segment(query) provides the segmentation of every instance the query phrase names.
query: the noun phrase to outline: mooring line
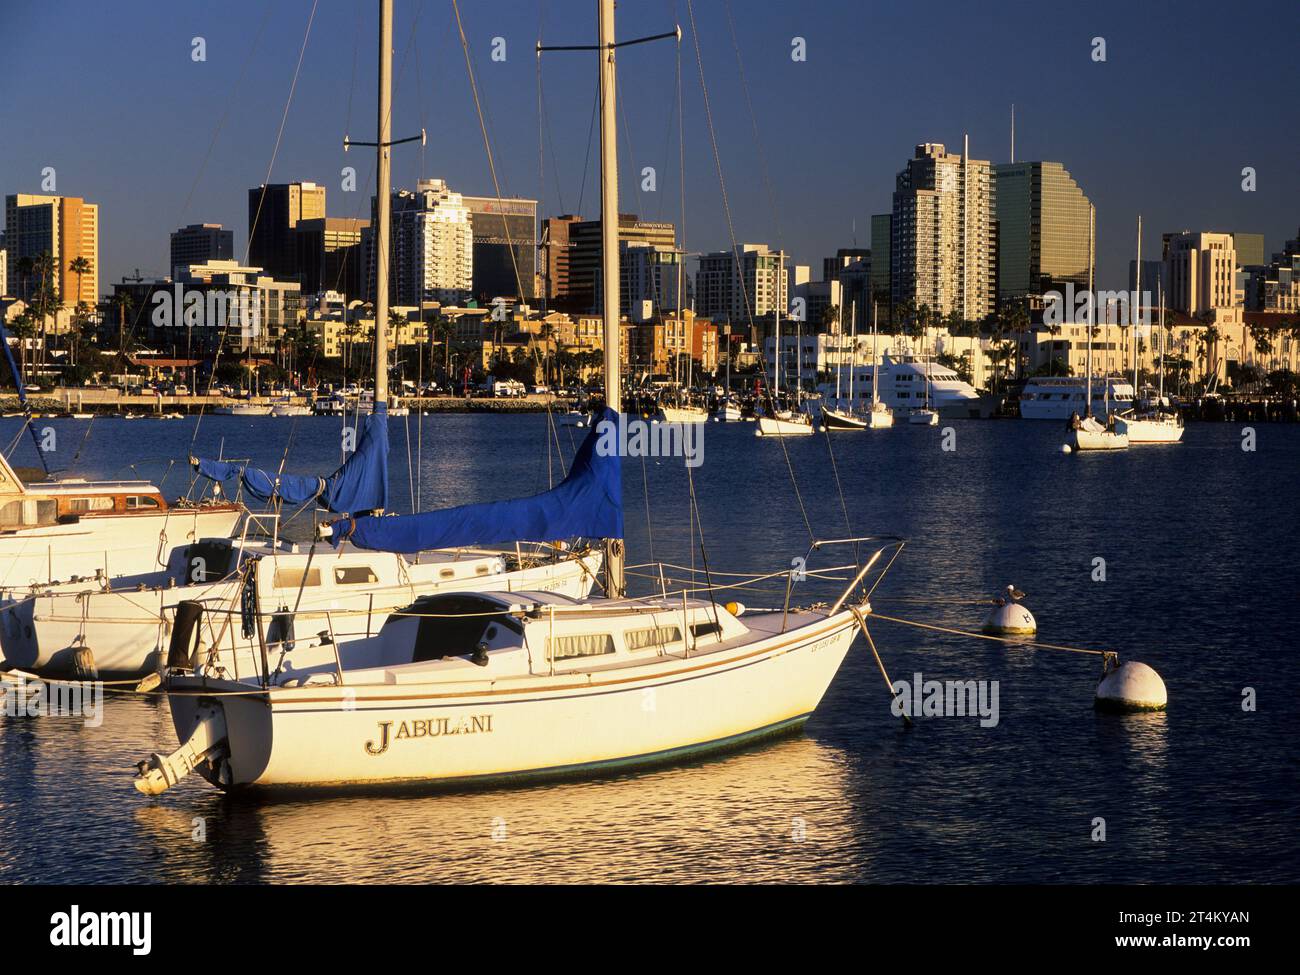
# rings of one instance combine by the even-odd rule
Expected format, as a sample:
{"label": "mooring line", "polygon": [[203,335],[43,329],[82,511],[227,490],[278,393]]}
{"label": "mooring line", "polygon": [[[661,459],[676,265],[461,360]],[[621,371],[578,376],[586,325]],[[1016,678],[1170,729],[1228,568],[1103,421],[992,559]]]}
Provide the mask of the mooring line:
{"label": "mooring line", "polygon": [[1070,652],[1103,656],[1112,655],[1114,651],[1107,651],[1045,643],[1016,637],[1006,637],[947,627],[883,615],[872,610],[871,618],[949,634],[1037,648],[1060,650]]}

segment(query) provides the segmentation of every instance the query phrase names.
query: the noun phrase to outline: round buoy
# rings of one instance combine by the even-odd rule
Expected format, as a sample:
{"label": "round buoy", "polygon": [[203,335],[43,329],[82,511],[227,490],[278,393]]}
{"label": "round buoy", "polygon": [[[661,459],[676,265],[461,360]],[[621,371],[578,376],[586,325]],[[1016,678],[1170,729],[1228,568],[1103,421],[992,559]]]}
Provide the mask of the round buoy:
{"label": "round buoy", "polygon": [[1035,617],[1018,600],[1025,595],[1012,585],[1008,585],[1002,594],[994,601],[995,605],[983,624],[982,633],[993,635],[1034,635],[1037,629]]}
{"label": "round buoy", "polygon": [[1062,444],[1061,451],[1063,453],[1068,454],[1072,452],[1072,447],[1068,444]]}
{"label": "round buoy", "polygon": [[1167,692],[1164,682],[1155,670],[1142,662],[1123,662],[1109,669],[1097,686],[1095,701],[1095,707],[1100,710],[1124,712],[1139,711],[1164,710],[1167,703]]}

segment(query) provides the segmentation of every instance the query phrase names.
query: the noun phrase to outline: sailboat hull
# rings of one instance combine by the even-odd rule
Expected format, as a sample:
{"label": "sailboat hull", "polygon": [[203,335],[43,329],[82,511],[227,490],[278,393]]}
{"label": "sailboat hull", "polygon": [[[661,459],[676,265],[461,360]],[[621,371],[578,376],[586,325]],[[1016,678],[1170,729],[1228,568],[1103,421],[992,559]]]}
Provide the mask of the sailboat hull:
{"label": "sailboat hull", "polygon": [[[200,601],[210,607],[236,608],[243,583],[238,577],[217,582],[138,591],[87,591],[85,586],[68,586],[10,604],[0,618],[0,658],[8,666],[45,675],[67,675],[75,672],[74,661],[81,647],[89,647],[100,675],[139,676],[156,671],[166,653],[177,605],[183,600]],[[383,565],[369,552],[346,562],[380,571],[383,579],[357,593],[332,584],[332,573],[321,573],[318,587],[280,590],[264,584],[261,599],[271,605],[295,605],[295,629],[301,636],[329,629],[339,643],[377,631],[388,614],[431,592],[539,590],[584,599],[590,592],[604,557],[599,553],[507,572],[473,575],[475,560],[466,556],[467,574],[442,581],[437,563]],[[251,640],[241,638],[238,626],[224,628],[220,642],[223,652],[239,652],[241,673],[257,666]],[[289,574],[310,571],[310,556],[268,557],[267,565]],[[337,569],[343,563],[334,555],[329,567]]]}
{"label": "sailboat hull", "polygon": [[824,407],[822,411],[822,423],[829,430],[841,431],[846,430],[861,430],[869,428],[869,420],[849,413]]}
{"label": "sailboat hull", "polygon": [[854,639],[858,627],[850,612],[740,648],[684,658],[665,656],[631,674],[624,672],[536,676],[458,684],[338,686],[321,685],[219,696],[222,690],[247,692],[250,685],[175,678],[169,686],[173,718],[180,741],[188,740],[202,716],[201,703],[216,701],[224,712],[229,758],[228,787],[344,787],[414,784],[446,786],[579,775],[666,762],[730,747],[801,725],[816,708]]}
{"label": "sailboat hull", "polygon": [[215,505],[196,508],[174,508],[161,511],[84,517],[79,520],[17,530],[0,538],[0,592],[77,576],[94,577],[99,572],[110,578],[156,572],[167,565],[173,549],[201,538],[230,537],[244,511],[237,505]]}
{"label": "sailboat hull", "polygon": [[1099,430],[1080,429],[1071,431],[1071,445],[1075,451],[1101,451],[1125,449],[1129,446],[1129,438],[1125,435],[1111,430]]}
{"label": "sailboat hull", "polygon": [[686,407],[678,407],[662,406],[661,411],[665,422],[674,423],[702,423],[708,420],[708,412],[702,408]]}
{"label": "sailboat hull", "polygon": [[758,427],[755,432],[757,436],[794,436],[811,435],[814,431],[811,423],[765,416],[758,419]]}
{"label": "sailboat hull", "polygon": [[1173,416],[1147,418],[1117,418],[1115,426],[1116,432],[1126,435],[1130,444],[1167,444],[1180,442],[1184,431],[1183,425]]}

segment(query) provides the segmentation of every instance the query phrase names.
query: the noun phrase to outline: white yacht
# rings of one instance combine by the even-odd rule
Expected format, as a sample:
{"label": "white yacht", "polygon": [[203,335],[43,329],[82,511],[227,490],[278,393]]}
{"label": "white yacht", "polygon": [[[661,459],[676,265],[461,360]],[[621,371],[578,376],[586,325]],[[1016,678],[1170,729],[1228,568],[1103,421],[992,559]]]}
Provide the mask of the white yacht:
{"label": "white yacht", "polygon": [[[1066,421],[1073,414],[1083,415],[1087,407],[1087,381],[1085,377],[1036,377],[1028,380],[1019,398],[1021,418]],[[1119,377],[1094,377],[1092,381],[1092,400],[1094,415],[1101,420],[1105,420],[1105,404],[1109,401],[1112,411],[1121,411],[1133,408],[1134,393],[1131,382]]]}
{"label": "white yacht", "polygon": [[851,379],[854,395],[851,401],[847,399],[836,400],[834,380],[821,384],[818,389],[833,407],[864,414],[870,410],[874,398],[896,413],[905,414],[925,408],[927,397],[927,375],[929,379],[929,406],[945,417],[964,418],[982,415],[983,405],[978,392],[952,369],[911,353],[883,353],[878,369],[878,390],[873,383],[876,366],[857,364],[850,370],[844,367],[845,379]]}
{"label": "white yacht", "polygon": [[167,565],[172,553],[202,537],[231,536],[245,510],[241,504],[223,501],[168,504],[158,487],[144,480],[90,481],[73,478],[24,482],[4,457],[0,455],[0,601],[31,586],[76,578],[122,579],[155,572]]}

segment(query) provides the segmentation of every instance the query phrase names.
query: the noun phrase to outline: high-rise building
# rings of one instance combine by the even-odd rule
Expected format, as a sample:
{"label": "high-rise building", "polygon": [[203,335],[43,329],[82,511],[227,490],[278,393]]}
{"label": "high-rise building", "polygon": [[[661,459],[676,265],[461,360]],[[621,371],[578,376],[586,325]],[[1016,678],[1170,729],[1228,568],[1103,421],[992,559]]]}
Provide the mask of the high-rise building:
{"label": "high-rise building", "polygon": [[543,295],[548,309],[554,307],[567,307],[571,304],[570,279],[570,270],[573,247],[571,228],[583,220],[579,215],[568,214],[546,219],[542,229],[540,245],[543,286]]}
{"label": "high-rise building", "polygon": [[996,209],[998,232],[998,297],[1002,300],[1027,295],[1040,295],[1051,290],[1064,291],[1069,283],[1081,290],[1088,287],[1090,201],[1060,162],[1038,161],[994,165]]}
{"label": "high-rise building", "polygon": [[878,296],[889,302],[891,293],[891,259],[892,214],[878,214],[871,217],[871,252],[873,256],[869,275],[870,287],[873,297]]}
{"label": "high-rise building", "polygon": [[[24,258],[36,260],[46,254],[51,256],[55,266],[53,284],[62,307],[72,308],[82,302],[94,308],[98,301],[99,267],[98,240],[99,232],[98,205],[77,197],[13,194],[6,197],[5,224],[7,291],[17,297],[28,298],[39,285],[38,277],[25,273],[22,263]],[[74,271],[73,263],[85,258],[85,267]]]}
{"label": "high-rise building", "polygon": [[536,297],[537,251],[537,202],[531,199],[463,196],[463,202],[470,212],[473,244],[473,268],[472,293],[482,302],[498,297],[509,297],[527,301]]}
{"label": "high-rise building", "polygon": [[620,285],[620,312],[632,316],[648,304],[655,314],[667,310],[678,311],[688,306],[689,282],[683,266],[684,255],[675,247],[653,244],[643,241],[622,240],[619,247]]}
{"label": "high-rise building", "polygon": [[739,255],[727,250],[701,255],[695,282],[697,312],[702,316],[747,325],[750,318],[761,318],[780,309],[783,314],[789,309],[788,279],[779,253],[762,244],[741,244]]}
{"label": "high-rise building", "polygon": [[995,190],[989,162],[947,152],[944,144],[922,144],[897,177],[893,201],[891,237],[891,284],[895,304],[910,301],[939,315],[959,314],[966,321],[980,321],[993,311],[996,300],[996,276],[997,244],[994,211]]}
{"label": "high-rise building", "polygon": [[871,258],[871,249],[852,247],[854,248],[838,248],[835,257],[828,257],[823,259],[823,270],[822,281],[838,280],[840,271],[851,264],[859,260]]}
{"label": "high-rise building", "polygon": [[1266,264],[1264,239],[1263,234],[1235,232],[1232,234],[1237,263],[1239,267],[1258,267]]}
{"label": "high-rise building", "polygon": [[1223,308],[1241,307],[1241,299],[1235,275],[1237,263],[1232,233],[1183,232],[1163,234],[1163,260],[1165,267],[1164,279],[1167,286],[1166,304],[1169,309],[1191,315]]}
{"label": "high-rise building", "polygon": [[[395,305],[419,306],[423,302],[459,303],[471,297],[473,281],[473,233],[469,208],[465,205],[461,194],[451,191],[443,179],[418,180],[416,191],[400,190],[391,195],[391,243],[389,273],[390,302]],[[374,296],[376,272],[373,226],[378,211],[376,201],[372,197],[372,224],[364,232],[367,267],[367,297]]]}
{"label": "high-rise building", "polygon": [[224,229],[220,223],[190,224],[171,233],[170,240],[169,273],[174,274],[176,268],[199,264],[212,260],[233,260],[233,231]]}
{"label": "high-rise building", "polygon": [[4,233],[0,230],[0,289],[3,289],[5,295],[0,295],[2,297],[9,294],[7,280],[7,248]]}
{"label": "high-rise building", "polygon": [[1295,239],[1286,241],[1282,251],[1273,255],[1272,261],[1268,265],[1252,268],[1248,288],[1248,303],[1251,310],[1258,311],[1293,314],[1300,311],[1300,230]]}
{"label": "high-rise building", "polygon": [[267,275],[282,280],[298,280],[297,253],[294,231],[300,221],[326,217],[326,187],[310,182],[296,182],[284,184],[268,184],[248,190],[248,265],[262,268]]}
{"label": "high-rise building", "polygon": [[299,221],[294,233],[296,253],[295,261],[303,295],[311,296],[330,291],[342,293],[352,300],[363,295],[364,265],[362,239],[364,230],[369,227],[369,221],[355,218],[322,217]]}
{"label": "high-rise building", "polygon": [[[587,310],[596,309],[600,300],[601,250],[601,222],[597,220],[572,222],[569,227],[571,246],[569,257],[569,302],[576,308]],[[671,223],[641,221],[635,214],[619,214],[619,241],[638,241],[670,248],[676,248],[675,226]]]}

